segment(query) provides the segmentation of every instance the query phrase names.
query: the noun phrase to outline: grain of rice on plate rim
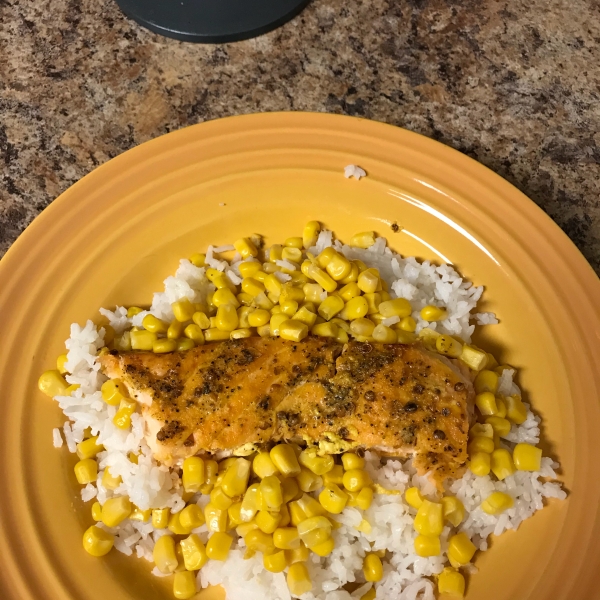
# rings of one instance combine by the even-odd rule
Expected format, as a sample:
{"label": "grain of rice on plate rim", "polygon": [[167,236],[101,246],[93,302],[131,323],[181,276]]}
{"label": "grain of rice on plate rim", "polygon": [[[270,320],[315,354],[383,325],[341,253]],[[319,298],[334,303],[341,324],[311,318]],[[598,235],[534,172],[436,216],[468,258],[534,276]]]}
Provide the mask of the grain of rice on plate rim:
{"label": "grain of rice on plate rim", "polygon": [[[491,475],[477,476],[468,469],[462,478],[448,483],[445,494],[457,497],[465,508],[465,519],[456,527],[446,522],[440,535],[441,555],[426,557],[416,555],[414,522],[417,510],[406,503],[404,493],[415,486],[424,499],[439,501],[434,483],[416,473],[411,460],[380,459],[375,452],[365,452],[366,468],[377,491],[393,493],[376,493],[367,511],[348,506],[335,518],[340,526],[331,532],[336,547],[326,559],[312,553],[306,562],[313,589],[300,597],[304,600],[346,600],[377,597],[404,600],[434,600],[437,577],[448,564],[449,539],[460,533],[467,535],[478,551],[488,550],[488,537],[514,528],[544,506],[544,498],[564,499],[566,495],[556,480],[557,463],[544,456],[538,472],[518,471],[502,480]],[[63,427],[52,431],[54,447],[60,448],[65,441],[69,451],[74,454],[88,429],[105,448],[95,456],[98,462],[98,479],[81,488],[82,501],[103,504],[109,499],[125,495],[140,511],[161,507],[177,513],[186,506],[178,472],[156,462],[143,439],[143,417],[134,411],[129,430],[118,429],[112,422],[118,407],[105,404],[100,389],[104,380],[97,358],[103,347],[106,330],[89,320],[83,327],[73,323],[67,345],[66,376],[67,384],[80,386],[69,394],[54,396],[67,419]],[[349,260],[361,260],[369,267],[375,267],[388,286],[390,297],[410,300],[419,337],[431,332],[455,336],[468,344],[475,327],[499,322],[492,313],[473,313],[484,289],[464,280],[450,265],[439,265],[394,253],[380,236],[366,249],[343,244],[328,230],[321,230],[310,252],[314,257],[330,246]],[[172,304],[186,298],[193,303],[205,303],[214,287],[205,276],[208,267],[224,272],[235,286],[242,281],[239,268],[242,259],[238,252],[229,262],[219,254],[232,251],[234,246],[208,247],[202,268],[183,258],[175,274],[164,280],[164,291],[154,294],[150,308],[133,315],[123,307],[99,310],[117,336],[141,324],[148,313],[170,324],[173,318]],[[286,600],[291,598],[285,573],[271,573],[264,568],[261,553],[246,557],[244,540],[233,533],[235,540],[225,561],[209,560],[196,574],[198,588],[222,584],[229,600]],[[153,547],[159,538],[172,533],[167,529],[154,529],[152,522],[127,519],[113,529],[98,521],[96,525],[114,536],[114,547],[121,553],[153,561]],[[512,423],[508,434],[496,440],[496,446],[512,452],[517,443],[537,445],[540,437],[539,419],[525,403],[526,419],[519,425]],[[362,565],[366,554],[385,550],[382,578],[377,583],[365,582]],[[480,506],[494,492],[506,493],[514,500],[514,506],[497,515],[486,514]],[[507,367],[500,372],[497,397],[520,397],[520,390],[514,380],[515,370]],[[429,304],[446,308],[447,318],[436,322],[422,320],[420,310]],[[113,478],[122,478],[117,488],[108,490],[102,483],[106,468]],[[188,501],[204,509],[210,497],[198,494]],[[193,530],[205,544],[210,536],[205,524]],[[471,561],[460,569],[466,575],[478,571]],[[295,270],[295,264],[279,260],[279,267]],[[286,282],[291,276],[278,270],[280,281]],[[364,176],[364,172],[347,171],[348,176]],[[154,566],[153,575],[166,576]],[[137,455],[137,464],[129,460],[132,454]],[[393,319],[384,324],[392,326],[397,322]],[[352,593],[343,587],[351,583]]]}

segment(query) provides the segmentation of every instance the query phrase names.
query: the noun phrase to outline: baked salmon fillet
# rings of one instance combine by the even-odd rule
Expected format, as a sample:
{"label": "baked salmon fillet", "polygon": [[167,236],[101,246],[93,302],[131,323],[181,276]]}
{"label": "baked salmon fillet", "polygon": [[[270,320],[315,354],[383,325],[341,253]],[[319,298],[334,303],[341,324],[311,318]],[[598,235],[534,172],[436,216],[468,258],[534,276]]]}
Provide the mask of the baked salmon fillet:
{"label": "baked salmon fillet", "polygon": [[437,482],[463,474],[467,456],[467,438],[473,407],[474,392],[468,374],[450,361],[417,345],[410,345],[351,342],[344,345],[326,338],[309,337],[299,343],[275,338],[251,337],[244,339],[206,344],[185,352],[166,354],[112,351],[100,359],[103,372],[109,377],[120,379],[140,405],[145,424],[145,438],[157,461],[170,465],[195,454],[213,453],[220,455],[249,453],[257,448],[284,441],[318,445],[322,452],[335,453],[354,448],[372,449],[384,455],[403,457],[413,455],[419,473],[429,472]]}

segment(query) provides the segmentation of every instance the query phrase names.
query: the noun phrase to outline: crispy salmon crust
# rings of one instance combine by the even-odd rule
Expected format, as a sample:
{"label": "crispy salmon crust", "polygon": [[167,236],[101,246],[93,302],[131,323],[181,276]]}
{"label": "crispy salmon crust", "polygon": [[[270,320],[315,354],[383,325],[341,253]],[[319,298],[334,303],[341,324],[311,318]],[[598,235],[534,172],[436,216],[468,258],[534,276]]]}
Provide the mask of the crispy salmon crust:
{"label": "crispy salmon crust", "polygon": [[133,398],[140,402],[146,428],[146,440],[158,461],[170,465],[185,457],[205,453],[227,453],[249,445],[261,446],[284,441],[297,441],[319,445],[331,453],[358,447],[377,450],[381,454],[401,457],[414,455],[416,468],[422,473],[430,472],[437,482],[463,474],[467,456],[467,440],[474,393],[470,380],[451,362],[419,345],[389,345],[355,342],[343,345],[329,339],[310,336],[301,342],[255,337],[203,345],[185,352],[162,354],[146,352],[111,353],[101,357],[102,371],[110,377],[122,379]]}

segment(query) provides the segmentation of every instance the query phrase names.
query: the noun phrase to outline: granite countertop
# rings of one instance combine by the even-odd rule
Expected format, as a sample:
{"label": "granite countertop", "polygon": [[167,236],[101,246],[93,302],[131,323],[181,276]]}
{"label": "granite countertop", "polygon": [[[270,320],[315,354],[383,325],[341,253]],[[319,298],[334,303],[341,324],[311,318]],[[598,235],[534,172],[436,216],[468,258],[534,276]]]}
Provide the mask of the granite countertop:
{"label": "granite countertop", "polygon": [[186,125],[233,114],[283,110],[327,111],[361,116],[405,127],[447,144],[487,165],[526,193],[560,225],[600,274],[600,24],[597,0],[455,0],[314,0],[303,13],[281,28],[256,39],[225,45],[195,45],[159,37],[123,17],[113,0],[0,0],[0,256],[38,213],[59,194],[98,165],[137,144]]}

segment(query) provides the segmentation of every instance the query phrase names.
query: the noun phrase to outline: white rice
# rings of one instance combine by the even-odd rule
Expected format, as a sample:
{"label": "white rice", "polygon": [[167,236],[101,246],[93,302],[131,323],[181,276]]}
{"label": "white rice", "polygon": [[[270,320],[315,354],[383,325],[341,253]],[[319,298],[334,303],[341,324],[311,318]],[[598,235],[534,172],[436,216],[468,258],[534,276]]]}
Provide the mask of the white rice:
{"label": "white rice", "polygon": [[[401,600],[434,600],[434,585],[429,577],[441,572],[446,563],[447,539],[458,531],[466,532],[481,552],[487,550],[489,537],[515,528],[543,507],[545,498],[565,498],[566,494],[555,480],[557,463],[544,457],[541,472],[518,472],[501,482],[489,477],[476,477],[470,472],[448,485],[448,492],[457,496],[465,506],[467,517],[457,529],[446,526],[441,536],[442,556],[422,559],[414,553],[414,510],[404,503],[402,495],[376,495],[370,508],[363,513],[355,508],[346,508],[336,519],[343,525],[332,533],[337,544],[331,555],[323,560],[312,553],[308,566],[313,583],[313,592],[302,596],[302,600],[350,600],[364,594],[372,585],[364,583],[362,561],[367,551],[384,549],[392,553],[384,564],[384,578],[375,585],[378,597]],[[110,497],[126,495],[141,509],[168,507],[175,513],[185,507],[179,477],[155,461],[143,439],[143,422],[138,414],[132,415],[132,428],[126,431],[116,428],[111,421],[117,409],[104,403],[99,389],[106,378],[100,372],[96,358],[104,343],[104,331],[89,321],[82,327],[73,323],[67,343],[67,381],[82,386],[69,396],[56,396],[56,400],[68,419],[61,430],[53,429],[53,443],[58,449],[65,442],[73,453],[88,427],[106,449],[98,455],[99,472],[96,484],[89,484],[80,491],[85,502],[95,499],[102,504]],[[392,297],[404,297],[412,303],[418,331],[426,326],[470,341],[475,326],[499,322],[492,313],[472,313],[484,290],[463,279],[450,265],[438,265],[393,253],[381,237],[367,250],[352,248],[334,240],[331,231],[321,231],[312,252],[316,254],[332,245],[349,258],[362,260],[369,266],[378,268],[388,284]],[[226,562],[210,561],[198,573],[199,586],[222,584],[229,600],[291,600],[284,574],[274,574],[264,570],[261,554],[244,561],[244,541],[237,538]],[[185,297],[194,302],[203,302],[214,287],[205,277],[205,269],[196,267],[187,260],[181,260],[175,275],[164,280],[164,291],[154,294],[151,308],[129,319],[125,307],[100,310],[118,335],[141,322],[148,313],[167,321],[174,319],[170,304]],[[417,486],[426,497],[435,498],[435,487],[427,478],[418,476],[410,461],[388,460],[383,464],[375,452],[366,452],[367,468],[374,482],[402,493],[409,487]],[[150,523],[126,521],[114,530],[100,525],[115,535],[115,549],[127,555],[134,554],[151,562],[154,542],[169,530],[154,531]],[[539,443],[540,421],[527,404],[527,419],[521,426],[514,425],[502,442],[509,450],[518,442]],[[494,490],[506,492],[515,500],[514,507],[499,516],[489,516],[479,509],[480,502]],[[232,266],[213,255],[234,249],[228,245],[208,249],[206,263],[228,274],[234,283],[239,280],[239,255]],[[426,323],[420,317],[420,310],[426,303],[447,307],[448,318],[438,323]],[[510,394],[521,393],[513,380],[515,372],[507,368],[500,378],[499,393]],[[102,477],[107,466],[113,476],[121,476],[122,482],[115,491],[107,490],[102,484]],[[373,528],[368,534],[355,529],[364,518]],[[348,583],[365,584],[351,594],[342,588]],[[205,542],[209,537],[204,525],[196,531]],[[127,456],[132,452],[139,455],[136,465]],[[198,497],[197,503],[202,507],[207,503],[206,497]],[[289,279],[289,275],[276,273],[281,282]],[[391,317],[385,324],[393,324],[397,318]],[[162,573],[154,567],[153,574],[160,577]]]}

